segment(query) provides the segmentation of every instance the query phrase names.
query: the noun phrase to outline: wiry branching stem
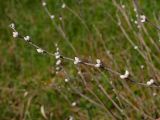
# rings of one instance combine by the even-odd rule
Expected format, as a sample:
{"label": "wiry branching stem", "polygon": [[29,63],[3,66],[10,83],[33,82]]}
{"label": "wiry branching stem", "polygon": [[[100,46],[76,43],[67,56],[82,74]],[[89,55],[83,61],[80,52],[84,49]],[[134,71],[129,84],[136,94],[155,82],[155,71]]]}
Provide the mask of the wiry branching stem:
{"label": "wiry branching stem", "polygon": [[[98,59],[97,58],[97,63],[93,63],[86,61],[84,61],[80,59],[77,57],[75,57],[75,59],[61,55],[60,54],[60,59],[62,59],[73,62],[75,64],[82,64],[88,66],[94,67],[100,69],[111,73],[119,77],[124,80],[129,81],[132,83],[142,86],[146,87],[159,88],[160,88],[160,85],[154,83],[156,82],[152,81],[154,82],[150,82],[151,80],[146,83],[142,83],[132,79],[132,78],[128,71],[125,71],[127,72],[123,75],[120,75],[122,74],[114,70],[112,70],[112,69],[108,67]],[[14,24],[11,24],[10,26],[13,31],[13,37],[22,39],[23,40],[28,44],[37,50],[38,53],[41,53],[46,54],[50,56],[56,57],[56,55],[55,54],[48,51],[44,49],[43,49],[39,46],[34,43],[29,39],[26,40],[25,38],[26,37],[18,33],[16,29],[15,28]],[[15,34],[16,32],[16,36]]]}

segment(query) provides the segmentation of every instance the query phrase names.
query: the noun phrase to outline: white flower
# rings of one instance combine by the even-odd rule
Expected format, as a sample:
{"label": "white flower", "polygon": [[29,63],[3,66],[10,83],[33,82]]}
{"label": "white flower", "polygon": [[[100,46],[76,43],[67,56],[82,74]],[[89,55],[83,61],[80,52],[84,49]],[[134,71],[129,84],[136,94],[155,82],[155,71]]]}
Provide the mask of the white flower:
{"label": "white flower", "polygon": [[56,17],[54,15],[50,15],[50,18],[53,19]]}
{"label": "white flower", "polygon": [[99,68],[100,66],[101,68],[101,60],[98,59],[96,60],[97,64],[96,62],[95,67]]}
{"label": "white flower", "polygon": [[38,53],[43,53],[45,51],[43,49],[39,48],[37,50]]}
{"label": "white flower", "polygon": [[60,53],[57,51],[55,54],[55,58],[58,59],[60,58]]}
{"label": "white flower", "polygon": [[138,21],[134,21],[135,24],[138,24]]}
{"label": "white flower", "polygon": [[46,6],[46,2],[43,1],[42,4],[42,6]]}
{"label": "white flower", "polygon": [[154,92],[153,95],[154,96],[156,96],[158,94]]}
{"label": "white flower", "polygon": [[66,78],[65,81],[66,82],[70,81]]}
{"label": "white flower", "polygon": [[138,46],[134,46],[134,49],[137,50],[138,48]]}
{"label": "white flower", "polygon": [[77,64],[81,62],[79,58],[77,57],[75,57],[74,64]]}
{"label": "white flower", "polygon": [[59,18],[59,19],[61,22],[63,18],[62,17],[61,15]]}
{"label": "white flower", "polygon": [[122,5],[122,8],[125,8],[125,5]]}
{"label": "white flower", "polygon": [[153,79],[149,79],[151,80],[147,81],[147,85],[149,86],[153,84],[154,82],[154,80]]}
{"label": "white flower", "polygon": [[25,36],[24,39],[25,41],[29,41],[30,40],[30,36]]}
{"label": "white flower", "polygon": [[71,105],[74,107],[75,105],[76,107],[76,102],[73,102]]}
{"label": "white flower", "polygon": [[126,70],[124,75],[120,75],[120,78],[123,79],[127,79],[129,76],[129,72],[130,71]]}
{"label": "white flower", "polygon": [[142,68],[140,69],[144,69],[144,65],[139,66]]}
{"label": "white flower", "polygon": [[57,66],[61,64],[61,60],[59,60],[61,59],[57,60],[56,64]]}
{"label": "white flower", "polygon": [[13,36],[14,38],[18,37],[18,32],[13,32]]}
{"label": "white flower", "polygon": [[142,23],[146,22],[146,16],[144,15],[140,15],[140,20]]}
{"label": "white flower", "polygon": [[56,71],[59,71],[60,69],[61,68],[57,66],[56,69]]}
{"label": "white flower", "polygon": [[66,7],[66,4],[64,2],[61,7],[64,8]]}
{"label": "white flower", "polygon": [[28,93],[26,90],[24,93],[24,97],[25,97],[29,94]]}
{"label": "white flower", "polygon": [[15,29],[15,24],[13,23],[11,23],[10,26],[12,29]]}

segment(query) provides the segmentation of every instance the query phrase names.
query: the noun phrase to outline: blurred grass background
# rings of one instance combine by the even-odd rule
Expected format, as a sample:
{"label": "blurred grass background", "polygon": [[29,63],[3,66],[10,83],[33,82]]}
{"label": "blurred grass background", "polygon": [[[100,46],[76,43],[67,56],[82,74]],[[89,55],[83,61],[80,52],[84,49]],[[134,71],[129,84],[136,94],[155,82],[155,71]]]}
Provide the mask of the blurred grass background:
{"label": "blurred grass background", "polygon": [[[46,114],[53,120],[67,120],[69,115],[73,114],[77,115],[76,119],[83,120],[103,120],[107,119],[96,107],[80,98],[78,107],[73,109],[69,107],[70,105],[66,103],[64,98],[57,92],[53,90],[48,86],[51,81],[58,82],[61,78],[55,76],[54,69],[55,59],[45,55],[40,55],[31,47],[27,45],[19,39],[17,40],[12,37],[12,32],[8,26],[10,23],[14,22],[18,31],[23,34],[31,36],[33,41],[42,47],[52,52],[55,52],[55,43],[59,43],[60,49],[64,55],[72,57],[76,56],[73,50],[56,30],[54,25],[45,12],[39,0],[1,0],[0,5],[0,114],[0,120],[20,120],[24,119],[31,120],[37,120],[44,119],[40,111],[40,106],[44,104]],[[119,70],[123,70],[126,66],[126,60],[136,75],[140,75],[143,73],[139,68],[140,65],[145,64],[145,60],[142,59],[126,39],[119,28],[116,16],[118,14],[117,9],[110,0],[67,0],[63,1],[59,0],[47,0],[47,6],[50,12],[56,16],[55,21],[62,26],[70,42],[76,49],[77,54],[81,57],[87,59],[92,58],[94,59],[99,58],[108,63],[105,64],[111,64],[112,62],[108,57],[108,51],[114,56],[114,60],[118,66]],[[160,4],[160,0],[140,0],[140,5],[142,10],[151,21],[155,21],[155,16],[159,18]],[[121,0],[117,3],[127,6],[125,8],[130,16],[134,18],[133,5],[132,1],[125,0]],[[159,45],[160,36],[157,35],[157,30],[150,26],[146,25],[150,35],[156,42]],[[79,15],[84,22],[86,26],[68,9],[62,9],[61,5],[65,2],[67,6]],[[74,74],[75,70],[72,64],[67,62],[66,65],[68,71]],[[124,20],[124,25],[128,34],[132,36],[132,31],[126,26]],[[143,78],[148,77],[148,73],[144,69]],[[73,95],[69,98],[74,101],[77,96]],[[108,108],[112,108],[112,105],[109,101],[107,104]],[[23,97],[26,90],[28,93],[27,97]],[[59,21],[58,17],[62,16],[63,20]],[[138,89],[133,87],[134,93]],[[155,62],[155,63],[159,69],[159,64]],[[105,101],[105,98],[100,98],[104,101]],[[130,118],[134,120],[134,116]],[[133,39],[136,40],[133,35]],[[103,77],[101,79],[105,81]]]}

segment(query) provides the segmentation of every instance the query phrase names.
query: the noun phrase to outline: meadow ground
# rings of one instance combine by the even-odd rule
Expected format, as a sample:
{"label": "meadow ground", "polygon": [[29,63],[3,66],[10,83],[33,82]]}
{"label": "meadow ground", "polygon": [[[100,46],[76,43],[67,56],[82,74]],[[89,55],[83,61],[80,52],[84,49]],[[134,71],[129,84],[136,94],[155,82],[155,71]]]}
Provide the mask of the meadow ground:
{"label": "meadow ground", "polygon": [[[160,80],[160,21],[160,0],[139,0],[138,5],[135,0],[50,0],[46,0],[46,5],[41,0],[0,0],[0,119],[3,120],[90,120],[152,120],[160,118],[160,98],[159,94],[160,89],[159,84]],[[8,26],[12,23],[14,23],[17,31],[24,36],[29,35],[33,43],[54,54],[58,46],[61,55],[66,56],[73,59],[77,56],[83,63],[74,64],[75,61],[59,58],[62,63],[58,63],[55,57],[45,53],[39,54],[34,47],[23,40],[23,38],[13,38],[12,34],[13,30]],[[129,75],[124,76],[120,77],[125,71],[129,71]],[[100,59],[100,64],[96,63],[96,59]],[[87,62],[93,65],[83,64]]]}

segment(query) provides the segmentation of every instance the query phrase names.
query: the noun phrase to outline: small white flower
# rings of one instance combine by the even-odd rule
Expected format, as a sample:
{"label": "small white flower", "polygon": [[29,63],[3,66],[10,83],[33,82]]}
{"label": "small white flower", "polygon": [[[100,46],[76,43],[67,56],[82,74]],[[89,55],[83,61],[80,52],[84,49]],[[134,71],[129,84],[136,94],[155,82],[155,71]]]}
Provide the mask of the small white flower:
{"label": "small white flower", "polygon": [[137,10],[135,7],[134,9],[135,13]]}
{"label": "small white flower", "polygon": [[65,81],[66,82],[70,81],[66,78]]}
{"label": "small white flower", "polygon": [[45,51],[43,49],[39,48],[37,50],[38,53],[43,53]]}
{"label": "small white flower", "polygon": [[50,15],[50,18],[53,19],[56,17],[54,15]]}
{"label": "small white flower", "polygon": [[123,79],[127,79],[129,76],[129,72],[130,71],[126,70],[124,75],[120,75],[120,78]]}
{"label": "small white flower", "polygon": [[81,62],[81,60],[77,57],[75,57],[74,64],[77,64]]}
{"label": "small white flower", "polygon": [[42,6],[46,6],[46,2],[43,1],[42,4]]}
{"label": "small white flower", "polygon": [[138,46],[134,46],[134,49],[137,50],[138,48]]}
{"label": "small white flower", "polygon": [[61,64],[61,60],[59,60],[61,59],[57,60],[56,64],[57,66]]}
{"label": "small white flower", "polygon": [[122,8],[125,8],[125,5],[122,5]]}
{"label": "small white flower", "polygon": [[154,96],[156,96],[158,94],[154,92],[153,95]]}
{"label": "small white flower", "polygon": [[29,41],[30,40],[30,36],[25,36],[24,39],[25,41]]}
{"label": "small white flower", "polygon": [[73,102],[71,105],[74,107],[75,105],[76,107],[76,102]]}
{"label": "small white flower", "polygon": [[56,71],[59,71],[60,69],[61,68],[57,66],[56,69]]}
{"label": "small white flower", "polygon": [[10,24],[10,28],[15,29],[15,25],[16,24],[12,23]]}
{"label": "small white flower", "polygon": [[144,15],[140,15],[140,20],[142,23],[146,22],[146,16]]}
{"label": "small white flower", "polygon": [[27,93],[29,92],[25,91],[24,96],[25,97],[29,94]]}
{"label": "small white flower", "polygon": [[141,28],[141,26],[139,25],[137,25],[137,28]]}
{"label": "small white flower", "polygon": [[138,21],[135,20],[134,23],[137,24],[138,24]]}
{"label": "small white flower", "polygon": [[147,85],[149,86],[153,84],[154,82],[154,80],[153,79],[149,79],[151,80],[147,81]]}
{"label": "small white flower", "polygon": [[142,68],[140,69],[144,69],[144,65],[139,66]]}
{"label": "small white flower", "polygon": [[66,4],[64,2],[61,7],[64,8],[66,7]]}
{"label": "small white flower", "polygon": [[100,66],[101,68],[101,60],[98,59],[96,60],[97,64],[96,62],[95,67],[99,68]]}
{"label": "small white flower", "polygon": [[61,22],[63,18],[62,17],[61,15],[59,18],[59,19]]}
{"label": "small white flower", "polygon": [[60,58],[60,53],[57,51],[55,54],[55,58],[58,59]]}
{"label": "small white flower", "polygon": [[59,48],[57,46],[56,51],[59,51]]}
{"label": "small white flower", "polygon": [[13,32],[13,36],[14,38],[18,37],[18,32]]}

